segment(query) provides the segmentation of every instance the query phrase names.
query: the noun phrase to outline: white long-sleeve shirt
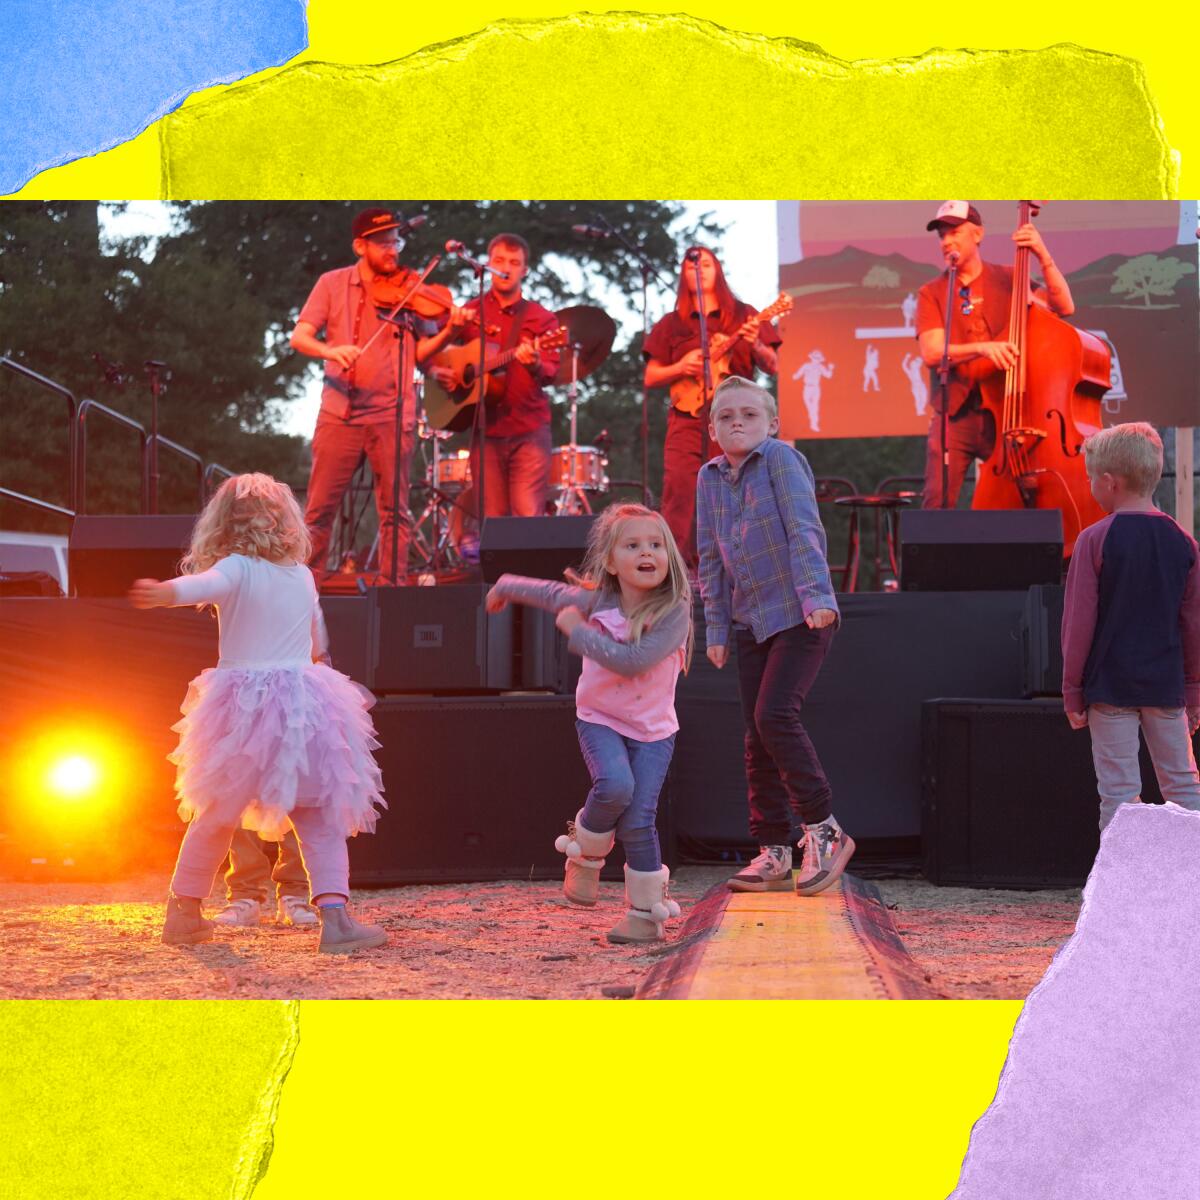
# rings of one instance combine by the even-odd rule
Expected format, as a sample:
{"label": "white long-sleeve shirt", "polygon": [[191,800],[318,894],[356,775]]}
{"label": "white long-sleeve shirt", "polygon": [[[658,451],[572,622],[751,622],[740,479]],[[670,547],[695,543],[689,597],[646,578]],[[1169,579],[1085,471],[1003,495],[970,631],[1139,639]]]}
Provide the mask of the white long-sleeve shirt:
{"label": "white long-sleeve shirt", "polygon": [[224,558],[202,573],[178,577],[170,581],[176,606],[213,603],[218,612],[220,656],[218,667],[246,669],[287,666],[307,666],[313,661],[314,647],[319,655],[326,650],[325,632],[312,572],[303,564],[276,564],[263,559],[234,554]]}

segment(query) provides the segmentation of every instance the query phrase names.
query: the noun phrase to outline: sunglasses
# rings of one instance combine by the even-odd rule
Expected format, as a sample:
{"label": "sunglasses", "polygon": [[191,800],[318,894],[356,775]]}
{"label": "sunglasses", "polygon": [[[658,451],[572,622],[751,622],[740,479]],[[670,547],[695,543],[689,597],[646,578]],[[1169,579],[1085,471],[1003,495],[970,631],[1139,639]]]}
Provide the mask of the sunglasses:
{"label": "sunglasses", "polygon": [[959,287],[958,292],[961,302],[961,311],[963,315],[971,315],[974,309],[974,305],[971,298],[970,288],[969,284]]}

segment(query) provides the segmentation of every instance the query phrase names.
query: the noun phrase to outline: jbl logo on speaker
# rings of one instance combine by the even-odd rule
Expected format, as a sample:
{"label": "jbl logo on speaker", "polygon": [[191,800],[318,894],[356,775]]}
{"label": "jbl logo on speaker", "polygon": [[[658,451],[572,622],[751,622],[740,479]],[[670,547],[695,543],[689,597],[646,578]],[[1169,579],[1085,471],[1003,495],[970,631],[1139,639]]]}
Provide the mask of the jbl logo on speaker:
{"label": "jbl logo on speaker", "polygon": [[443,635],[444,625],[414,625],[413,630],[414,648],[420,649],[427,648],[441,648],[443,644]]}

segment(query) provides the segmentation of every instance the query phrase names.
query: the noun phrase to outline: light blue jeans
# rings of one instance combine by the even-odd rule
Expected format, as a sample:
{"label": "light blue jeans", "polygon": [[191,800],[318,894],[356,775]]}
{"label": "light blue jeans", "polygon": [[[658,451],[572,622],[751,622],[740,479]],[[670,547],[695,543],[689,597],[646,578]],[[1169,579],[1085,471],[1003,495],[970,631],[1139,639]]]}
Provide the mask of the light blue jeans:
{"label": "light blue jeans", "polygon": [[1093,703],[1088,709],[1088,723],[1100,798],[1100,829],[1104,830],[1122,803],[1140,803],[1141,781],[1139,762],[1139,726],[1145,739],[1164,800],[1195,810],[1200,810],[1200,782],[1188,727],[1186,710],[1181,708],[1125,708]]}
{"label": "light blue jeans", "polygon": [[592,786],[583,810],[582,823],[590,832],[603,833],[615,830],[624,850],[628,866],[634,870],[648,872],[660,870],[662,863],[656,820],[658,798],[672,758],[675,735],[656,742],[644,742],[623,736],[607,726],[576,720],[576,727],[581,749],[592,781]]}

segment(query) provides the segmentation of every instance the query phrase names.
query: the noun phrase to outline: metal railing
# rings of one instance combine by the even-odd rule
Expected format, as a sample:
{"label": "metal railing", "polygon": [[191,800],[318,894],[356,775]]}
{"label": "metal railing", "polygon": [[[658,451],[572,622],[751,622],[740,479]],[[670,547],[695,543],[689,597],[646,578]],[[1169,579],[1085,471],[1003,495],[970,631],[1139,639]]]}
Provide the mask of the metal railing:
{"label": "metal railing", "polygon": [[[68,483],[70,507],[66,508],[1,487],[0,494],[11,500],[60,515],[73,516],[87,513],[87,457],[89,413],[96,412],[138,436],[140,475],[139,512],[151,512],[150,451],[151,440],[144,426],[130,417],[91,398],[80,401],[69,389],[7,357],[0,357],[0,367],[57,395],[67,402],[68,414]],[[158,447],[168,450],[191,464],[195,472],[196,509],[201,510],[215,488],[216,476],[231,477],[234,473],[219,463],[206,463],[197,453],[159,434],[156,440]]]}

